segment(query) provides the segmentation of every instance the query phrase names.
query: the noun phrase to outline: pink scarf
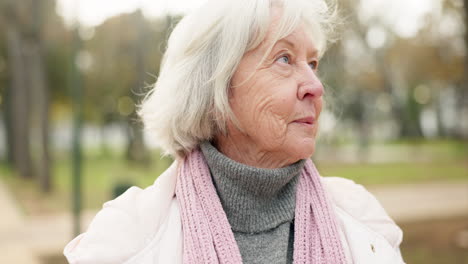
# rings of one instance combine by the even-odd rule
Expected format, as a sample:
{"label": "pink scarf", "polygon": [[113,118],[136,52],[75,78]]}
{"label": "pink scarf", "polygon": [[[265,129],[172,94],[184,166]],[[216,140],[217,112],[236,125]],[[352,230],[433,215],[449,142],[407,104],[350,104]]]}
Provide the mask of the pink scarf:
{"label": "pink scarf", "polygon": [[[200,150],[196,150],[187,156],[179,169],[176,193],[180,207],[184,240],[183,263],[197,264],[232,263],[242,263],[240,252],[227,218],[215,189],[208,166]],[[339,238],[338,227],[332,207],[321,183],[319,174],[311,160],[307,160],[301,173],[297,189],[296,198],[294,246],[293,258],[295,263],[322,264],[345,264],[344,252]]]}

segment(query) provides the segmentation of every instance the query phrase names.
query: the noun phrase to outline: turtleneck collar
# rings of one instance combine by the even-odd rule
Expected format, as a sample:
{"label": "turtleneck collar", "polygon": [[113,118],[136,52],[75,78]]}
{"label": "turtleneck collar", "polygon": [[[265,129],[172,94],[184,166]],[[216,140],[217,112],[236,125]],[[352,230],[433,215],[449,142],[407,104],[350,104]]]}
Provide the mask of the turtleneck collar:
{"label": "turtleneck collar", "polygon": [[301,160],[284,168],[272,169],[256,168],[236,162],[218,151],[210,142],[206,141],[199,145],[205,157],[224,210],[227,216],[231,226],[234,231],[246,233],[254,233],[263,232],[276,227],[283,223],[292,221],[294,217],[296,196],[295,198],[296,187],[300,173],[304,166],[305,160]]}

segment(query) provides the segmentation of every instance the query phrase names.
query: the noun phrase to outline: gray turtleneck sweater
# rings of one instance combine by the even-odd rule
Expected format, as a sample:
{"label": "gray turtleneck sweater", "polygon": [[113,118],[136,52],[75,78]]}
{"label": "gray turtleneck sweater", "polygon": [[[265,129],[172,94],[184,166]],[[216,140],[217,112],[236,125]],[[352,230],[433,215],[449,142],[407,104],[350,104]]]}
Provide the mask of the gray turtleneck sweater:
{"label": "gray turtleneck sweater", "polygon": [[276,169],[264,169],[252,167],[239,163],[222,154],[210,142],[202,142],[201,149],[209,166],[213,181],[225,212],[232,229],[244,263],[260,263],[277,264],[292,263],[293,255],[295,199],[296,187],[300,172],[304,165],[304,159],[287,167]]}

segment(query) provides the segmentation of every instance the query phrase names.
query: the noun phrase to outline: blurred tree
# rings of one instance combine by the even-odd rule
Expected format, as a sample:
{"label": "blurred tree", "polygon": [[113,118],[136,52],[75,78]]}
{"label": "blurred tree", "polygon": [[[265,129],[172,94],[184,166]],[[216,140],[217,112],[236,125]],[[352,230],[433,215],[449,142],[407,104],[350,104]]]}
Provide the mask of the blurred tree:
{"label": "blurred tree", "polygon": [[30,140],[29,136],[30,128],[30,117],[29,113],[30,107],[30,92],[27,80],[30,76],[26,70],[26,64],[24,51],[26,44],[24,40],[24,28],[27,24],[26,20],[27,8],[24,1],[17,1],[10,0],[2,2],[2,8],[6,31],[6,38],[8,58],[9,87],[6,93],[9,103],[7,104],[8,110],[6,111],[9,115],[7,119],[7,142],[10,146],[8,148],[11,152],[12,165],[22,177],[32,177],[33,170],[30,149]]}
{"label": "blurred tree", "polygon": [[[133,26],[135,31],[137,32],[135,50],[135,63],[136,77],[134,81],[133,89],[131,89],[129,96],[132,100],[132,102],[138,102],[140,97],[144,95],[145,81],[145,76],[147,72],[145,65],[145,54],[147,51],[147,47],[148,29],[140,8],[133,16]],[[149,164],[149,154],[144,142],[142,127],[138,121],[138,117],[135,110],[127,117],[127,140],[128,144],[126,154],[127,160],[135,161],[146,164]]]}
{"label": "blurred tree", "polygon": [[38,143],[37,150],[38,148],[36,167],[37,178],[39,182],[40,187],[43,192],[50,192],[52,187],[51,185],[50,164],[51,159],[50,156],[49,130],[49,107],[50,103],[49,94],[49,86],[47,80],[47,67],[44,58],[43,36],[42,32],[44,16],[46,10],[50,10],[53,6],[47,6],[47,1],[30,0],[31,13],[29,45],[29,72],[31,76],[29,85],[34,99],[35,104],[31,104],[32,110],[32,114],[37,132],[32,135],[32,140]]}
{"label": "blurred tree", "polygon": [[[12,107],[9,107],[10,102],[8,90],[8,77],[7,56],[6,33],[6,23],[4,18],[3,13],[0,13],[0,115],[1,113],[0,119],[3,123],[4,131],[4,141],[6,144],[5,149],[2,151],[4,155],[4,159],[5,165],[10,166],[13,164],[13,160],[11,146],[8,142],[10,141],[11,129],[11,123],[9,120],[10,117],[9,110]],[[4,5],[0,4],[0,8],[4,7]]]}
{"label": "blurred tree", "polygon": [[[338,47],[340,63],[334,63],[343,65],[342,70],[332,77],[335,83],[344,87],[337,87],[339,98],[346,98],[341,102],[345,119],[354,121],[361,142],[367,142],[373,131],[378,134],[378,124],[386,120],[396,125],[397,137],[416,138],[424,136],[422,126],[422,113],[427,110],[438,111],[436,115],[440,128],[436,130],[440,133],[448,131],[452,137],[454,132],[446,127],[450,120],[445,120],[452,106],[447,105],[447,96],[441,96],[453,87],[458,87],[463,75],[462,66],[465,55],[458,52],[457,44],[463,38],[458,26],[458,16],[461,6],[451,3],[457,1],[443,0],[450,8],[445,7],[440,11],[436,8],[426,15],[418,32],[410,36],[399,35],[395,30],[396,21],[388,21],[379,12],[364,17],[361,8],[370,2],[363,0],[339,1],[344,19],[342,37]],[[459,104],[454,111],[463,114],[463,107]],[[449,28],[442,26],[443,22],[453,26]],[[327,68],[322,70],[335,72],[333,69]]]}
{"label": "blurred tree", "polygon": [[[459,99],[459,103],[463,108],[463,110],[461,116],[461,120],[468,120],[468,53],[468,0],[464,0],[464,17],[465,33],[464,37],[465,42],[464,71],[464,82],[462,86],[462,90],[461,95]],[[466,138],[464,139],[468,140],[468,131],[464,131],[461,133],[461,137]],[[464,129],[468,130],[467,128],[461,128]]]}
{"label": "blurred tree", "polygon": [[49,72],[47,41],[55,41],[55,38],[49,38],[47,27],[52,25],[56,28],[63,27],[63,23],[57,23],[58,16],[55,12],[55,1],[51,0],[38,1],[32,0],[25,1],[3,1],[1,5],[3,25],[7,34],[0,33],[0,36],[6,39],[6,49],[8,56],[8,73],[7,78],[9,84],[5,92],[5,120],[8,154],[11,165],[21,176],[36,179],[39,183],[41,190],[45,192],[51,191],[51,184],[50,165],[51,161],[49,136],[50,96],[50,86],[48,76]]}
{"label": "blurred tree", "polygon": [[[149,155],[144,143],[142,127],[136,114],[136,107],[149,87],[154,82],[158,72],[162,55],[164,50],[172,21],[176,21],[180,18],[163,17],[152,20],[146,20],[140,10],[130,14],[124,14],[108,19],[102,24],[93,29],[92,37],[85,41],[83,52],[90,61],[89,69],[84,72],[86,87],[86,120],[91,121],[100,126],[102,132],[110,123],[119,123],[124,129],[127,140],[127,147],[124,156],[129,160],[145,163],[149,162]],[[108,149],[103,145],[103,151]]]}

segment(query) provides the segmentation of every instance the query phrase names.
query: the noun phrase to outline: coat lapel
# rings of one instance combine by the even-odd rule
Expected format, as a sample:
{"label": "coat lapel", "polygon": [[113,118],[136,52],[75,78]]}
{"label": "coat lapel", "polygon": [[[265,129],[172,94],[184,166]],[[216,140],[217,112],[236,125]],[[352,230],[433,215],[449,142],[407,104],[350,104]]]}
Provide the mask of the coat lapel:
{"label": "coat lapel", "polygon": [[396,249],[392,248],[385,238],[379,234],[373,231],[366,226],[355,219],[343,210],[338,207],[334,207],[336,208],[337,215],[341,223],[341,226],[346,237],[347,242],[352,255],[353,263],[358,264],[373,264],[377,263],[382,264],[403,264],[401,257]]}

